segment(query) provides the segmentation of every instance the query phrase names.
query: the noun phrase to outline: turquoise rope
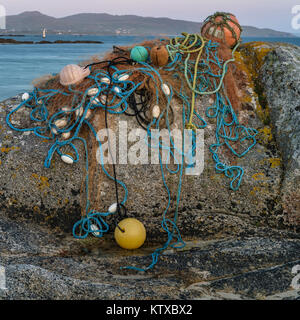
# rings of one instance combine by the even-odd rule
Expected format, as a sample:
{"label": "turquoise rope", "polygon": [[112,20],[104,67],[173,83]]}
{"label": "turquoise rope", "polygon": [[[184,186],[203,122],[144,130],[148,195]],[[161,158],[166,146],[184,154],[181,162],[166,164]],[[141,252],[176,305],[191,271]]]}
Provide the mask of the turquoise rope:
{"label": "turquoise rope", "polygon": [[[85,117],[88,111],[98,108],[104,109],[111,114],[123,114],[128,108],[128,99],[143,83],[136,83],[129,80],[119,81],[120,76],[124,74],[132,75],[133,72],[137,71],[151,79],[154,83],[156,88],[155,95],[156,104],[159,104],[159,93],[164,82],[159,72],[147,63],[139,63],[138,67],[132,70],[118,70],[115,66],[111,66],[115,72],[111,75],[103,70],[96,70],[87,77],[95,83],[84,92],[74,90],[72,86],[68,87],[69,92],[63,92],[59,90],[43,90],[35,88],[27,101],[24,101],[7,115],[6,122],[14,130],[21,132],[31,131],[39,137],[49,140],[53,140],[44,164],[46,168],[50,167],[55,152],[62,157],[64,147],[70,147],[74,154],[73,159],[76,164],[79,160],[79,153],[74,143],[77,140],[84,144],[86,163],[85,167],[86,173],[85,185],[86,199],[85,216],[73,225],[73,234],[75,238],[84,239],[91,233],[99,238],[109,231],[109,226],[104,219],[113,214],[108,212],[98,212],[90,209],[89,188],[89,168],[87,144],[83,138],[79,137],[79,132],[84,124],[90,129],[98,143],[101,157],[101,168],[108,178],[114,180],[104,167],[102,144],[95,130],[91,124]],[[227,70],[227,64],[234,60],[223,61],[217,57],[218,44],[209,41],[204,45],[203,56],[200,60],[197,73],[196,95],[215,95],[216,103],[206,109],[206,116],[217,120],[216,134],[216,143],[210,145],[209,149],[215,162],[216,173],[222,173],[231,180],[230,185],[231,189],[237,190],[240,186],[245,171],[239,166],[229,166],[220,160],[218,153],[223,146],[227,147],[236,156],[240,158],[244,156],[256,145],[257,130],[240,125],[229,100],[224,91],[223,80]],[[155,250],[152,254],[152,262],[147,268],[128,267],[124,268],[140,271],[146,271],[153,268],[158,261],[160,254],[169,247],[180,248],[185,246],[177,226],[178,213],[181,194],[184,168],[192,168],[195,164],[190,161],[185,166],[185,160],[194,157],[196,150],[196,131],[190,131],[189,135],[192,147],[185,154],[185,132],[183,138],[182,150],[177,149],[171,134],[169,118],[172,99],[174,95],[172,86],[166,82],[171,91],[170,96],[166,96],[167,105],[158,118],[153,120],[147,128],[147,145],[151,148],[157,148],[159,152],[159,161],[162,179],[167,197],[167,204],[162,216],[161,226],[167,234],[167,240],[163,246]],[[177,46],[168,46],[171,62],[162,69],[173,73],[174,78],[183,80],[185,76],[189,88],[194,78],[195,63],[183,55]],[[67,111],[60,110],[49,118],[47,107],[52,97],[60,94],[67,96],[72,95],[73,99],[71,109]],[[31,128],[21,129],[12,125],[10,120],[13,114],[23,107],[31,108],[30,119],[39,125]],[[160,122],[165,116],[169,137],[170,145],[165,145],[159,141],[157,145],[149,145],[148,141],[151,137],[151,127],[160,128]],[[171,203],[171,193],[166,180],[167,173],[178,176],[178,186],[176,194],[176,209],[173,219],[167,218]],[[188,94],[184,93],[182,84],[180,92],[175,92],[176,96],[182,100],[182,115],[183,129],[191,114],[191,100]],[[176,166],[173,171],[168,164],[164,167],[161,154],[164,149],[168,151],[168,160],[173,159]],[[200,123],[194,126],[199,129],[204,129],[208,124],[195,110],[194,114]],[[238,142],[242,144],[247,142],[247,148],[242,152],[238,153],[232,145]],[[117,180],[116,182],[124,189],[124,198],[121,204],[125,204],[128,197],[128,191],[126,185],[121,181]],[[58,128],[55,124],[56,120],[65,118],[68,124],[63,128]],[[98,93],[92,98],[87,97],[90,88],[98,88]],[[61,133],[74,132],[68,140],[61,140]],[[81,110],[83,107],[83,114],[72,121],[72,114]],[[195,44],[195,40],[191,39],[187,45],[202,45],[199,41]],[[112,85],[101,82],[104,77],[109,79]],[[213,72],[211,65],[217,66],[220,72]],[[100,97],[106,95],[107,102],[103,104]],[[181,165],[177,159],[178,153],[181,158]]]}

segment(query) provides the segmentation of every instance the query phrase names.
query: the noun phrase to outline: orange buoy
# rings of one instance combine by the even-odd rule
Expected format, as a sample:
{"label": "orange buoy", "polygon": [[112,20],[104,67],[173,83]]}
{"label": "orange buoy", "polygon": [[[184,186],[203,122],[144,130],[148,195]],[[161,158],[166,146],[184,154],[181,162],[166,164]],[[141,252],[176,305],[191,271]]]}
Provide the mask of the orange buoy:
{"label": "orange buoy", "polygon": [[232,47],[236,45],[239,40],[241,35],[242,29],[237,19],[234,15],[230,13],[216,12],[215,14],[210,16],[205,20],[203,25],[201,31],[202,36],[208,39],[219,42],[225,43],[228,47]]}
{"label": "orange buoy", "polygon": [[169,56],[169,54],[167,48],[164,46],[156,46],[152,48],[150,54],[151,60],[154,65],[158,67],[162,67],[168,64]]}

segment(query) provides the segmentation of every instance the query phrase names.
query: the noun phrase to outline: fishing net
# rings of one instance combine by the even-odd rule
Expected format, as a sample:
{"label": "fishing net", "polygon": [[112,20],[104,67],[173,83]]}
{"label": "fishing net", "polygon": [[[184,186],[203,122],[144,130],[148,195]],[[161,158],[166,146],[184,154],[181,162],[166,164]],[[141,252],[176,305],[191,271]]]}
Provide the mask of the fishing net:
{"label": "fishing net", "polygon": [[[256,142],[257,131],[240,124],[236,114],[240,107],[238,92],[230,63],[234,61],[233,56],[238,44],[231,50],[224,44],[205,39],[201,35],[183,33],[180,37],[150,41],[139,44],[151,52],[152,48],[163,47],[169,58],[168,64],[160,67],[154,65],[149,57],[147,62],[135,62],[130,57],[131,47],[116,47],[101,60],[95,58],[81,66],[90,69],[90,75],[76,86],[62,86],[58,75],[39,81],[30,96],[7,116],[7,123],[13,129],[19,131],[31,131],[43,139],[47,139],[53,143],[45,160],[45,167],[49,168],[54,154],[58,154],[66,163],[75,164],[82,155],[87,160],[84,168],[85,176],[82,187],[82,217],[73,227],[73,236],[82,240],[91,234],[101,238],[109,229],[106,217],[113,216],[117,226],[121,216],[127,213],[126,203],[129,195],[125,182],[119,180],[115,165],[97,164],[96,155],[98,148],[103,158],[102,143],[96,133],[101,129],[107,129],[114,125],[109,120],[122,115],[135,118],[137,124],[147,132],[148,139],[152,138],[152,129],[160,130],[164,128],[169,132],[169,144],[165,145],[161,140],[156,145],[148,144],[149,148],[157,148],[160,152],[167,149],[170,158],[181,157],[183,161],[174,161],[176,167],[171,169],[168,165],[163,165],[161,155],[159,156],[161,173],[168,200],[167,205],[162,215],[162,227],[168,238],[165,244],[152,254],[152,263],[146,268],[129,267],[127,268],[144,271],[150,269],[156,264],[162,251],[169,247],[178,248],[185,246],[177,227],[178,211],[183,180],[183,173],[186,166],[191,168],[196,164],[189,161],[185,166],[184,158],[192,158],[195,153],[197,129],[204,129],[207,125],[206,118],[216,119],[216,141],[209,148],[215,164],[216,172],[224,174],[230,181],[230,188],[237,191],[242,181],[244,170],[240,166],[230,165],[222,158],[223,148],[237,157],[243,157],[252,149]],[[101,193],[99,180],[106,178],[113,180],[115,187],[117,211],[103,211],[98,207]],[[171,134],[171,128],[174,121],[174,104],[181,106],[181,121],[182,129],[183,141],[187,138],[191,140],[191,150],[178,149]],[[30,117],[33,124],[31,128],[16,128],[11,121],[15,113],[24,106],[31,110]],[[199,114],[195,107],[196,100],[203,95],[212,97],[213,102],[206,110],[205,118]],[[170,187],[166,181],[167,172],[178,177],[175,195],[171,195]],[[74,141],[78,141],[84,145],[85,154],[80,155]],[[247,144],[245,151],[239,151],[239,143]],[[171,204],[175,197],[175,212],[170,212]],[[124,196],[120,200],[120,188]]]}

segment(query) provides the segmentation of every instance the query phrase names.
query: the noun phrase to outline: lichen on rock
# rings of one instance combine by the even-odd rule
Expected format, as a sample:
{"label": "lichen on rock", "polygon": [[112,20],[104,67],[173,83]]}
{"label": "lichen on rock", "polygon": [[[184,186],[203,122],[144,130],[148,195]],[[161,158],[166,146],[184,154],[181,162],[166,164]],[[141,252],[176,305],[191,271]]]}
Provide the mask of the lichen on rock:
{"label": "lichen on rock", "polygon": [[[208,120],[208,126],[205,130],[205,167],[201,176],[185,176],[179,209],[178,226],[187,245],[185,250],[169,250],[162,257],[160,267],[146,275],[133,275],[128,271],[120,271],[119,266],[150,262],[143,255],[150,253],[155,245],[165,240],[161,227],[161,214],[166,201],[159,165],[117,165],[118,178],[126,182],[129,191],[128,214],[143,221],[147,228],[148,239],[143,250],[132,253],[120,253],[113,242],[111,232],[105,240],[89,238],[80,243],[71,238],[72,226],[80,217],[81,211],[80,194],[85,173],[83,158],[76,165],[68,166],[55,155],[51,169],[45,169],[43,165],[50,145],[31,134],[12,132],[6,125],[5,118],[9,111],[20,103],[20,96],[5,101],[0,104],[0,181],[1,249],[16,256],[0,255],[0,263],[7,267],[9,291],[1,294],[3,299],[22,298],[101,298],[105,299],[132,298],[168,298],[172,299],[197,298],[226,299],[231,297],[263,299],[286,296],[291,299],[299,297],[298,293],[290,289],[292,266],[299,263],[300,169],[300,74],[299,69],[300,49],[294,46],[256,42],[243,45],[235,55],[236,61],[233,76],[241,97],[242,109],[237,112],[241,123],[259,130],[258,144],[246,157],[234,160],[236,164],[245,167],[244,181],[237,193],[230,190],[223,174],[216,174],[208,148],[215,139],[215,120]],[[101,196],[98,206],[107,209],[114,201],[113,182],[101,178],[100,184]],[[197,100],[196,109],[202,116],[210,100],[205,97]],[[24,107],[15,120],[26,124],[28,112]],[[129,128],[137,128],[136,120],[126,118]],[[118,131],[118,121],[111,116],[109,120]],[[166,175],[166,180],[172,184],[176,180],[170,175]],[[175,117],[180,111],[180,105],[175,105]],[[271,280],[278,275],[282,275],[276,284]],[[38,284],[30,293],[31,283]],[[120,279],[127,279],[120,287]],[[176,285],[172,277],[176,274]]]}

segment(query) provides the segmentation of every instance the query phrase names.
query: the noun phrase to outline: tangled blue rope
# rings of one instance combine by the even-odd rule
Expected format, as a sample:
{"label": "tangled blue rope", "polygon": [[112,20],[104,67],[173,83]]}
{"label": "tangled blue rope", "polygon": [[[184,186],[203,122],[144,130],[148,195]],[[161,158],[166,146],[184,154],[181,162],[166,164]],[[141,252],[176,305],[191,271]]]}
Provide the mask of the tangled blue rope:
{"label": "tangled blue rope", "polygon": [[[215,95],[215,103],[206,109],[206,117],[216,119],[216,142],[210,145],[209,149],[215,162],[216,173],[222,173],[231,180],[230,185],[231,190],[238,190],[241,184],[244,173],[243,167],[227,165],[220,157],[220,150],[225,146],[238,158],[244,157],[256,144],[257,130],[246,127],[240,124],[228,98],[225,93],[223,82],[230,60],[222,61],[218,56],[218,44],[209,41],[205,44],[202,56],[197,69],[189,53],[186,57],[178,45],[171,45],[168,49],[172,61],[166,66],[157,70],[148,63],[141,63],[135,68],[119,70],[113,63],[108,71],[103,68],[93,70],[89,65],[91,73],[88,78],[93,84],[83,92],[76,90],[70,85],[67,92],[59,90],[35,88],[30,94],[29,100],[24,101],[7,115],[6,121],[11,129],[21,132],[31,131],[39,137],[53,142],[45,159],[44,166],[50,168],[55,152],[62,158],[67,148],[72,150],[72,156],[68,155],[75,164],[79,161],[80,156],[75,143],[77,141],[83,144],[85,152],[85,169],[86,173],[85,184],[86,203],[85,216],[73,225],[73,236],[78,239],[85,239],[91,234],[100,238],[110,230],[106,218],[117,213],[101,212],[91,209],[89,194],[89,167],[87,141],[78,135],[83,125],[89,128],[99,145],[101,161],[101,167],[106,176],[122,188],[124,192],[124,198],[119,204],[125,206],[128,196],[128,191],[125,184],[109,174],[104,165],[102,144],[94,128],[89,120],[89,114],[98,108],[104,109],[106,113],[116,115],[125,114],[129,108],[129,98],[142,86],[143,82],[136,83],[130,80],[130,76],[136,71],[150,79],[155,84],[155,91],[153,103],[160,104],[160,92],[164,92],[166,104],[158,118],[154,118],[147,126],[147,137],[145,142],[149,148],[158,149],[159,161],[162,180],[167,196],[167,202],[162,217],[161,225],[167,236],[166,244],[152,252],[152,263],[147,268],[129,267],[124,268],[140,271],[146,271],[153,268],[158,261],[160,254],[169,247],[182,249],[185,245],[177,225],[178,215],[184,169],[194,167],[193,159],[196,151],[196,129],[203,129],[207,127],[207,123],[197,111],[191,109],[191,95],[184,91],[183,81],[186,79],[189,88],[193,90],[197,97],[204,95]],[[184,129],[187,124],[186,120],[195,115],[194,130],[188,130],[188,134],[191,144],[191,148],[185,152],[185,129],[182,135],[182,149],[177,148],[172,136],[170,120],[171,104],[174,95],[182,101],[182,124]],[[30,118],[36,125],[30,128],[17,128],[10,122],[13,115],[23,107],[31,109]],[[166,178],[167,174],[178,175],[178,185],[176,193],[176,207],[173,218],[167,217],[171,204],[172,196]],[[72,106],[62,106],[50,117],[47,106],[51,103],[51,99],[57,95],[72,96]],[[158,140],[157,144],[149,144],[149,139],[153,138],[152,128],[160,129],[163,118],[168,132],[169,145]],[[160,69],[173,73],[174,80],[181,80],[181,87],[180,92],[173,91],[171,84],[165,83],[160,74]],[[192,37],[186,44],[190,47],[203,45]],[[237,144],[246,145],[245,151],[239,152],[233,147]],[[162,156],[162,151],[167,151],[168,155],[167,163],[164,168]],[[197,82],[195,88],[191,87],[195,74],[193,70],[197,70]],[[170,89],[170,94],[166,94],[163,89],[164,84]],[[172,158],[176,169],[170,169],[169,164]],[[95,94],[89,95],[91,89],[95,89]],[[186,166],[185,159],[189,160]],[[177,158],[179,154],[181,161]]]}

